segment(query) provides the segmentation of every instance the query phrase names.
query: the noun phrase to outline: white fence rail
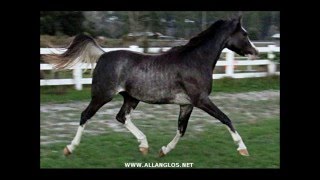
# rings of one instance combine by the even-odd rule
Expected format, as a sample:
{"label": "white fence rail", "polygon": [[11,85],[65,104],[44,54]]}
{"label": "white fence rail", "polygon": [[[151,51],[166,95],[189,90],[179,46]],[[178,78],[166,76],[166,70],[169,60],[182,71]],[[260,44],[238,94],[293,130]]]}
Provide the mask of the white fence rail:
{"label": "white fence rail", "polygon": [[[226,68],[224,74],[213,74],[212,79],[219,79],[225,77],[238,78],[261,77],[275,74],[280,76],[280,72],[276,72],[276,64],[269,59],[274,59],[274,52],[280,52],[280,47],[276,47],[275,45],[270,45],[266,47],[256,47],[260,53],[268,53],[268,59],[250,60],[236,60],[234,52],[227,49],[223,49],[222,53],[226,53],[226,60],[219,60],[215,66],[223,66]],[[91,65],[83,64],[79,64],[74,67],[69,68],[73,70],[73,79],[40,79],[40,86],[57,85],[75,85],[76,90],[82,90],[82,84],[91,84],[92,78],[82,78],[83,71],[81,70],[86,68],[91,69]],[[238,73],[234,72],[235,66],[249,66],[249,70],[251,67],[257,65],[267,65],[268,72],[258,72]],[[137,52],[142,52],[145,50],[137,46],[130,46],[130,48],[103,48],[105,52],[117,50],[129,50]],[[40,48],[40,54],[46,54],[59,53],[57,54],[63,53],[66,49],[44,48]],[[148,53],[155,53],[164,52],[170,49],[170,47],[164,47],[162,48],[148,48]],[[52,65],[48,64],[40,64],[40,70],[51,70],[53,69]]]}

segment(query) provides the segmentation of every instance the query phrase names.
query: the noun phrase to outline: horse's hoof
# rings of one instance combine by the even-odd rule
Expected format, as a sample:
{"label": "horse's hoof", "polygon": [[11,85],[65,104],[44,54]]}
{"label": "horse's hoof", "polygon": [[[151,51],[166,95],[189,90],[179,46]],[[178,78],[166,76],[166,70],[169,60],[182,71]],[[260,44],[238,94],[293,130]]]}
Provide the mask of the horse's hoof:
{"label": "horse's hoof", "polygon": [[148,153],[148,149],[150,149],[145,147],[141,147],[139,148],[140,152],[144,155],[147,155]]}
{"label": "horse's hoof", "polygon": [[159,156],[160,157],[164,157],[165,155],[165,154],[162,149],[160,149]]}
{"label": "horse's hoof", "polygon": [[243,156],[249,156],[249,154],[247,150],[248,149],[241,149],[237,151],[240,153],[239,154]]}
{"label": "horse's hoof", "polygon": [[63,151],[64,155],[67,156],[71,154],[71,153],[67,147],[65,147]]}

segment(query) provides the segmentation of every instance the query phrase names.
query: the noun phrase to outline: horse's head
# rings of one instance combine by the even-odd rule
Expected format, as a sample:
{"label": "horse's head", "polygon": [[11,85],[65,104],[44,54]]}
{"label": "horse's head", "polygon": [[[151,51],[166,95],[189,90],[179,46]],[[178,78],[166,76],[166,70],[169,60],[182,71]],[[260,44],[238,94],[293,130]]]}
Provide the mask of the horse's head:
{"label": "horse's head", "polygon": [[242,16],[239,17],[235,19],[232,19],[230,24],[231,24],[233,32],[231,34],[227,41],[226,48],[227,48],[233,51],[242,56],[249,55],[254,55],[254,56],[258,55],[258,51],[250,40],[248,36],[248,32],[242,27],[242,22],[241,24],[242,18]]}

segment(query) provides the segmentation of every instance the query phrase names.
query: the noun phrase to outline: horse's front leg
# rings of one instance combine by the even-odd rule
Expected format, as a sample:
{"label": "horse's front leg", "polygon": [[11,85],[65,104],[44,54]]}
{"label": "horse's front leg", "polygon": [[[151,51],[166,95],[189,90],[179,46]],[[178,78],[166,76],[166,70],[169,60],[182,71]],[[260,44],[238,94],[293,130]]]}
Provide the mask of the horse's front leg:
{"label": "horse's front leg", "polygon": [[186,130],[188,122],[189,119],[193,109],[193,106],[191,105],[181,105],[180,108],[180,112],[178,122],[178,128],[176,136],[173,139],[167,146],[163,146],[160,151],[159,154],[160,158],[161,157],[165,156],[168,153],[173,149],[174,149],[180,138],[181,137],[183,136]]}
{"label": "horse's front leg", "polygon": [[249,154],[245,145],[241,137],[237,131],[235,129],[232,124],[231,120],[210,100],[208,96],[203,96],[199,98],[199,99],[195,104],[195,106],[203,110],[212,116],[216,118],[226,125],[231,135],[233,140],[238,146],[238,148],[237,149],[240,154],[244,156],[249,156]]}

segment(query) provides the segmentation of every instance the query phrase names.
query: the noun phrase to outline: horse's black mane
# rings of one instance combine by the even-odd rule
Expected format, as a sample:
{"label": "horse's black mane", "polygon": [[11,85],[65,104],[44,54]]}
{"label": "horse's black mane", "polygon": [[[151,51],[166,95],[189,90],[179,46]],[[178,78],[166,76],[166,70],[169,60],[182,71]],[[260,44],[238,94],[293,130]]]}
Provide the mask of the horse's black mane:
{"label": "horse's black mane", "polygon": [[203,31],[195,37],[191,38],[187,44],[180,46],[173,47],[169,52],[175,51],[176,52],[182,52],[189,51],[201,45],[207,41],[211,39],[211,37],[219,31],[221,26],[226,23],[226,20],[218,20],[207,29]]}

